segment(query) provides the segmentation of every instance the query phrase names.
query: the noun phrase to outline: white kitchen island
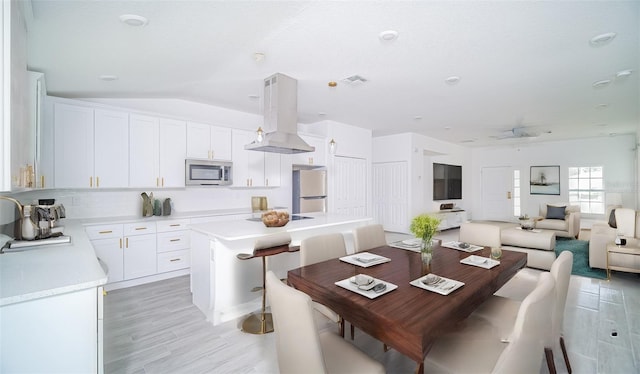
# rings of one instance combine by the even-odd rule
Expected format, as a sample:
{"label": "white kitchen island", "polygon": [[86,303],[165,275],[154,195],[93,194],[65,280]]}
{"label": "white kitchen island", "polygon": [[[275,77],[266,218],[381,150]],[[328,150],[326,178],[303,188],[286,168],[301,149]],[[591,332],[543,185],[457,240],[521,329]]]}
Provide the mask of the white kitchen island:
{"label": "white kitchen island", "polygon": [[[284,232],[289,233],[292,239],[291,245],[299,245],[304,238],[322,234],[339,232],[345,234],[348,252],[353,250],[351,233],[354,228],[372,223],[372,218],[348,216],[326,213],[311,213],[303,215],[313,219],[305,219],[289,222],[285,227],[268,228],[261,222],[242,220],[224,221],[190,225],[191,231],[191,287],[194,303],[214,325],[237,318],[251,312],[256,312],[260,309],[262,293],[260,288],[262,284],[262,264],[260,259],[240,260],[235,256],[241,253],[252,253],[256,239],[272,234]],[[281,278],[285,277],[288,270],[299,267],[299,253],[293,252],[267,257],[267,270],[272,270]]]}

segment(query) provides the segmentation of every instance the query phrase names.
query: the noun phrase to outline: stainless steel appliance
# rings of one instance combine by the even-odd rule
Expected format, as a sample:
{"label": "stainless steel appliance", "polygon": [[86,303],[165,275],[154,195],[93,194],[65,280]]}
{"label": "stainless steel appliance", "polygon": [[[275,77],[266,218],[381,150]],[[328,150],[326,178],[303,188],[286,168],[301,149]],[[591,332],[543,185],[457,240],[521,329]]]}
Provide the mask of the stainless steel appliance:
{"label": "stainless steel appliance", "polygon": [[327,195],[326,170],[317,169],[315,170],[293,170],[293,189],[292,214],[316,212],[326,212],[327,208]]}
{"label": "stainless steel appliance", "polygon": [[212,185],[216,186],[232,184],[232,162],[187,159],[185,162],[185,185],[189,186]]}

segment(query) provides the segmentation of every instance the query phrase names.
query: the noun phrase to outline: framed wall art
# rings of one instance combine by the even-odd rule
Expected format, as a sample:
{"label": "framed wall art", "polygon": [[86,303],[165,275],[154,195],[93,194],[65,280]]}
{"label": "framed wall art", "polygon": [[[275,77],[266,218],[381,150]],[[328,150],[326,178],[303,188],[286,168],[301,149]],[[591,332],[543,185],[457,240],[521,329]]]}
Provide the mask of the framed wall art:
{"label": "framed wall art", "polygon": [[560,166],[530,166],[530,193],[533,195],[560,195]]}

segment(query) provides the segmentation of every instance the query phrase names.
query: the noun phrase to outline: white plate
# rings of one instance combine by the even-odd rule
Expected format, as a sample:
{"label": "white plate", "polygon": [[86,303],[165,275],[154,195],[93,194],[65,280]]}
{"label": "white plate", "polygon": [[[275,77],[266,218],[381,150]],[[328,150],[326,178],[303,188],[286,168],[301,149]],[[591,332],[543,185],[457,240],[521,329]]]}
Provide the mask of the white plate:
{"label": "white plate", "polygon": [[399,287],[397,285],[374,278],[372,289],[376,284],[382,283],[386,285],[386,289],[380,292],[376,292],[371,289],[367,290],[363,290],[358,287],[355,283],[351,282],[351,277],[334,283],[338,286],[359,294],[368,298],[373,299],[390,292],[394,290]]}
{"label": "white plate", "polygon": [[484,247],[471,244],[470,244],[468,248],[462,248],[459,246],[460,242],[455,241],[452,241],[444,243],[443,242],[442,246],[445,247],[462,251],[467,252],[473,252],[484,249],[482,248]]}
{"label": "white plate", "polygon": [[500,264],[500,261],[484,257],[472,255],[460,260],[460,263],[474,266],[481,267],[486,269],[490,269]]}
{"label": "white plate", "polygon": [[438,293],[442,295],[447,295],[453,292],[464,285],[464,283],[459,281],[443,277],[438,277],[441,279],[433,284],[425,284],[421,281],[426,278],[430,274],[419,278],[410,282],[411,285],[424,289],[429,291]]}
{"label": "white plate", "polygon": [[367,252],[362,252],[351,255],[342,257],[341,256],[340,260],[348,263],[362,267],[368,267],[380,264],[391,261],[390,259],[383,256],[378,255]]}
{"label": "white plate", "polygon": [[422,241],[422,240],[418,238],[414,238],[412,239],[402,240],[401,243],[407,246],[412,247],[420,246]]}

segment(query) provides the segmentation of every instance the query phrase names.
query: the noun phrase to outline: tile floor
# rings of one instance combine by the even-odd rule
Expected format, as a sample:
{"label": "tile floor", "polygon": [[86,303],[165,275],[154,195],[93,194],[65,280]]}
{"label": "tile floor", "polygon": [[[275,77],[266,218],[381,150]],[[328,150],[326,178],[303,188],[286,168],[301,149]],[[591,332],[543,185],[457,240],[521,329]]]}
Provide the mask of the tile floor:
{"label": "tile floor", "polygon": [[[211,325],[191,302],[188,275],[172,279],[110,292],[105,298],[105,332],[104,355],[106,373],[278,373],[274,334],[259,336],[242,333],[239,329],[240,321],[232,321],[216,326]],[[567,302],[565,320],[565,337],[574,373],[640,373],[640,277],[634,274],[614,272],[611,282],[572,276]],[[354,344],[384,364],[388,373],[412,373],[416,367],[414,363],[393,349],[385,353],[378,341],[357,330]],[[457,230],[448,230],[440,236],[445,240],[457,240]],[[561,357],[556,357],[556,366],[559,373],[565,373],[566,369]],[[335,325],[318,320],[321,329],[337,329]],[[389,233],[388,241],[404,239],[406,235]],[[526,275],[536,277],[539,271],[525,268]],[[548,372],[544,364],[540,373]]]}

